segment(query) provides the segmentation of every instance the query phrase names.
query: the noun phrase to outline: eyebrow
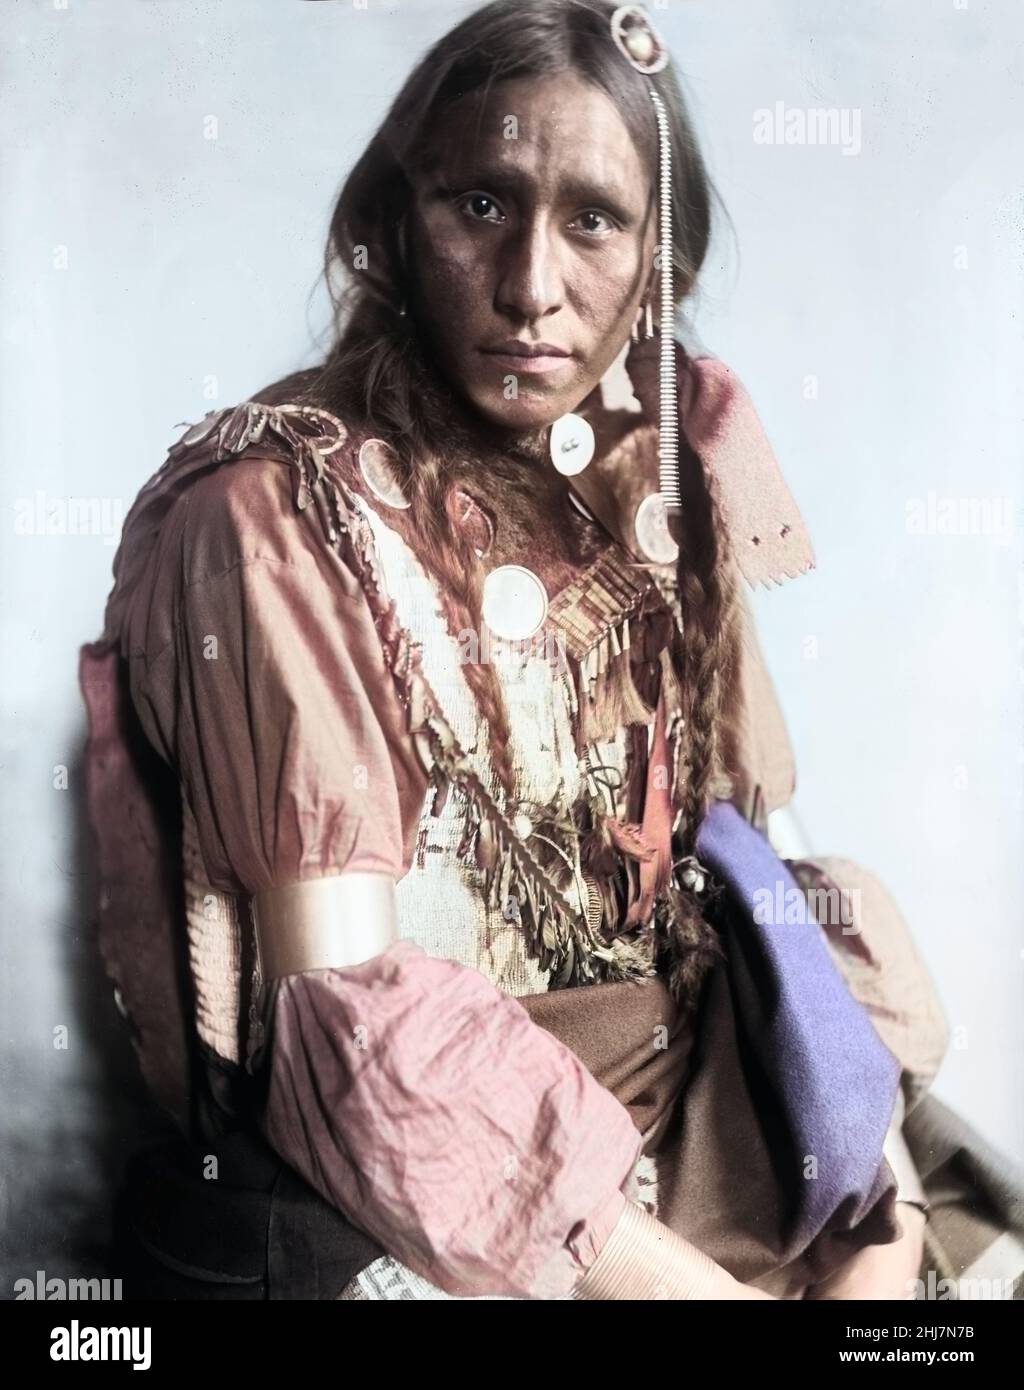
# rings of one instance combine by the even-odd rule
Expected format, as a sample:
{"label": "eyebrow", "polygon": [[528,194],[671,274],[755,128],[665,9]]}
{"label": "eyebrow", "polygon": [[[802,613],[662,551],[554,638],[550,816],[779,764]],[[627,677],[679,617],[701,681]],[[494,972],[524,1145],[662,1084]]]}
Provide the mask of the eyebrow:
{"label": "eyebrow", "polygon": [[[561,183],[560,192],[569,200],[582,207],[597,206],[604,207],[625,225],[638,220],[638,214],[627,206],[625,200],[616,189],[584,177],[570,176]],[[536,182],[522,171],[487,165],[471,165],[458,172],[457,183],[467,186],[478,186],[498,193],[515,195],[533,188]],[[444,181],[447,175],[439,158],[432,166],[431,172]]]}

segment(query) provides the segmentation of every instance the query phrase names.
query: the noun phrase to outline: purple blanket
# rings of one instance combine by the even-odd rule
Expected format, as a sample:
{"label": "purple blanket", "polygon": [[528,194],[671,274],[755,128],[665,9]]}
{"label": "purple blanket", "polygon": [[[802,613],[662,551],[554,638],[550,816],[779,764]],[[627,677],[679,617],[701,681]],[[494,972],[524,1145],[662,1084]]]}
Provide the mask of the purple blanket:
{"label": "purple blanket", "polygon": [[803,891],[764,835],[748,823],[730,802],[714,802],[701,826],[696,845],[698,856],[726,886],[730,908],[723,943],[727,951],[741,1055],[755,1087],[779,1113],[778,1133],[792,1139],[775,1153],[794,1201],[789,1217],[792,1233],[810,1241],[840,1210],[867,1209],[884,1188],[889,1177],[882,1165],[882,1147],[894,1110],[901,1069],[898,1060],[881,1041],[865,1008],[854,999],[832,958],[822,929],[807,910],[799,923],[788,922],[776,905],[806,900]]}

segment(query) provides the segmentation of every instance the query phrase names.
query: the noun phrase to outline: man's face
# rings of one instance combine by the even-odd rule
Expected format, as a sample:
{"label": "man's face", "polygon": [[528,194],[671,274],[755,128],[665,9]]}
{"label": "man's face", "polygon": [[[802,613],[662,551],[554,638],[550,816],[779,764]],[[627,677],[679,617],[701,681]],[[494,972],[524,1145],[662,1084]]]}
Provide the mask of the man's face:
{"label": "man's face", "polygon": [[[414,202],[410,226],[411,304],[440,370],[481,414],[494,423],[518,430],[540,429],[576,407],[592,392],[626,342],[650,281],[656,240],[656,221],[651,185],[625,124],[603,92],[568,72],[552,78],[511,80],[458,101],[438,121],[413,180]],[[542,344],[553,350],[538,356],[525,355]]]}

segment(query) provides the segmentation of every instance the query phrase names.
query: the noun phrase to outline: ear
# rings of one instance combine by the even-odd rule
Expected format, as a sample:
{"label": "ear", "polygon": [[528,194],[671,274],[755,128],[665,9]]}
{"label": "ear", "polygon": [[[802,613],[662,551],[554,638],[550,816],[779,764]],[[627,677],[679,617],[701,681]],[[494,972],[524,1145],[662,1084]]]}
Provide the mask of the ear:
{"label": "ear", "polygon": [[[647,420],[657,423],[660,418],[659,378],[661,277],[659,248],[655,242],[655,251],[644,294],[641,299],[641,307],[638,322],[639,341],[631,342],[625,361],[625,370],[632,384],[633,392]],[[643,336],[650,330],[654,335],[648,339]]]}
{"label": "ear", "polygon": [[660,306],[661,286],[660,247],[656,242],[652,257],[652,264],[644,300],[650,303],[656,309]]}
{"label": "ear", "polygon": [[631,343],[625,359],[625,370],[632,386],[633,393],[640,406],[646,420],[656,424],[660,421],[660,338],[656,335],[649,339]]}

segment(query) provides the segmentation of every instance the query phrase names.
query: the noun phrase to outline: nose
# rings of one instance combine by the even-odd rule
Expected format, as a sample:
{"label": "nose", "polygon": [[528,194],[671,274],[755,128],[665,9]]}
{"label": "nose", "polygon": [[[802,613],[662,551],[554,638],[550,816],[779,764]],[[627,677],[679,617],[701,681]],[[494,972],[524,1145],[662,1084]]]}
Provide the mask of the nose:
{"label": "nose", "polygon": [[521,322],[532,322],[556,312],[562,305],[564,294],[561,271],[556,248],[544,219],[535,217],[511,231],[501,245],[494,306],[500,313]]}

